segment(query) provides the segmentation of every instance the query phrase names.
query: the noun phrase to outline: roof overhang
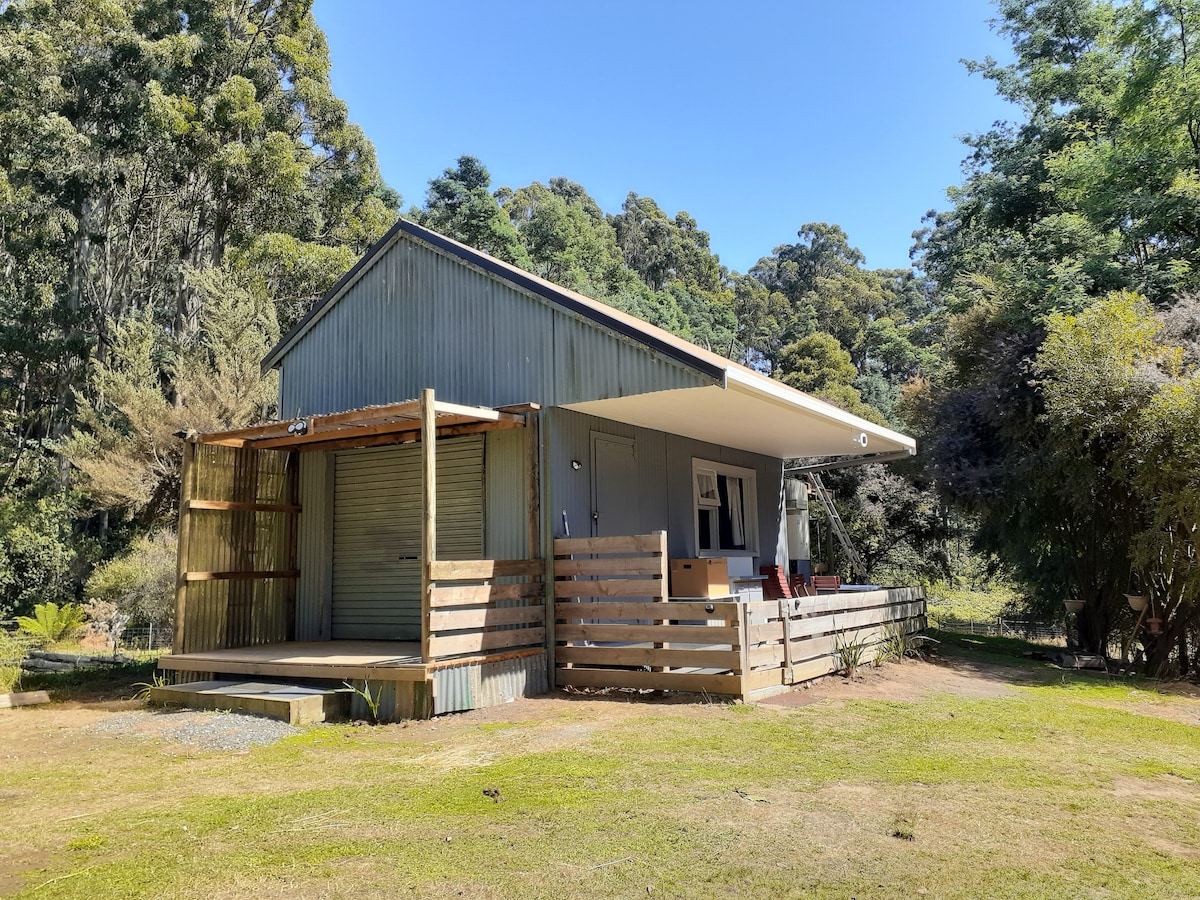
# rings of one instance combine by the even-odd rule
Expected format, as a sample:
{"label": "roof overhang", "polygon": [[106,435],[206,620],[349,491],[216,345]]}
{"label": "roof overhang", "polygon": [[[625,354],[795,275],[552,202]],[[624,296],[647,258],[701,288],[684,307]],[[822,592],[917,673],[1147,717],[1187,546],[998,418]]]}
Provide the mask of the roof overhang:
{"label": "roof overhang", "polygon": [[887,453],[902,451],[916,455],[916,439],[866,420],[749,370],[731,366],[727,371],[727,387],[713,386],[681,389],[570,404],[565,408],[596,416],[781,459]]}
{"label": "roof overhang", "polygon": [[[189,439],[199,443],[242,448],[285,450],[324,450],[366,447],[420,441],[422,430],[420,400],[412,400],[380,406],[374,406],[332,414],[269,423],[221,432],[188,435]],[[525,413],[541,408],[535,403],[494,409],[434,401],[434,419],[438,438],[525,427]]]}

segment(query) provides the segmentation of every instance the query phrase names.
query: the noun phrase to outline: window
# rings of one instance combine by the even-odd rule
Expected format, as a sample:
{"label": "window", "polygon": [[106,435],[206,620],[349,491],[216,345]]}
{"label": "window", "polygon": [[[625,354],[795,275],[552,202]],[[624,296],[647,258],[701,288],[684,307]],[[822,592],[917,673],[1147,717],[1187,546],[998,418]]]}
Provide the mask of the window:
{"label": "window", "polygon": [[756,552],[757,546],[755,474],[752,470],[696,459],[692,463],[697,547],[701,555],[728,552]]}

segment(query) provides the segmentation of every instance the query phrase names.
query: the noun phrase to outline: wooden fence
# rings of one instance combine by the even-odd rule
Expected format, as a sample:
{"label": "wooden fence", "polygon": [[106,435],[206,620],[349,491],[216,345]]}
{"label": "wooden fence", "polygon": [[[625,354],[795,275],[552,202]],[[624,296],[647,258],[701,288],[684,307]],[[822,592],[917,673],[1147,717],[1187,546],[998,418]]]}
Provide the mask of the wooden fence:
{"label": "wooden fence", "polygon": [[204,444],[189,440],[184,445],[180,515],[174,651],[178,653],[250,646],[293,639],[295,631],[296,538],[299,511],[297,465],[295,453]]}
{"label": "wooden fence", "polygon": [[[428,635],[427,660],[433,660],[503,650],[546,646],[544,564],[542,560],[437,560],[429,563],[430,581],[426,619]],[[510,583],[497,583],[495,579],[506,579]],[[511,582],[516,578],[528,579],[523,582]]]}
{"label": "wooden fence", "polygon": [[615,538],[567,539],[555,541],[555,636],[556,682],[561,686],[600,688],[612,687],[704,692],[749,698],[768,695],[787,686],[841,670],[839,648],[861,646],[862,664],[869,664],[881,651],[880,642],[892,628],[910,634],[925,628],[925,603],[920,589],[902,588],[758,602],[669,600],[665,533]]}

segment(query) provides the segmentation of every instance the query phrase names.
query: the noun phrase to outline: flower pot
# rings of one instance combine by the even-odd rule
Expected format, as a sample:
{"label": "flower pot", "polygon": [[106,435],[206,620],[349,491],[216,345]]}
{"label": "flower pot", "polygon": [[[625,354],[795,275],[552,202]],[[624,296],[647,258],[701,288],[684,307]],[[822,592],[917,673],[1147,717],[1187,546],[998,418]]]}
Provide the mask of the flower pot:
{"label": "flower pot", "polygon": [[1085,605],[1083,600],[1073,599],[1064,599],[1064,605],[1068,613],[1077,613],[1081,611]]}
{"label": "flower pot", "polygon": [[1131,609],[1136,612],[1140,612],[1146,608],[1148,603],[1148,599],[1146,595],[1134,594],[1124,594],[1125,597]]}

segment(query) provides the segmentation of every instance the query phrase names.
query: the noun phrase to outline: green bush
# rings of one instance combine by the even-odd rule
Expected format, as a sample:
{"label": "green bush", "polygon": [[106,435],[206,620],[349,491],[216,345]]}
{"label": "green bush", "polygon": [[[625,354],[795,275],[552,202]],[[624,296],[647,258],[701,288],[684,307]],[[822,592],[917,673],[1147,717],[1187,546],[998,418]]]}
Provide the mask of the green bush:
{"label": "green bush", "polygon": [[79,630],[85,622],[85,616],[82,607],[76,604],[65,604],[60,607],[57,603],[50,602],[36,605],[34,617],[18,616],[16,620],[20,630],[44,642],[53,643],[67,639]]}
{"label": "green bush", "polygon": [[87,582],[85,590],[87,598],[115,604],[119,611],[129,616],[136,625],[170,626],[174,612],[174,592],[176,580],[176,537],[173,531],[165,531],[139,539],[126,555],[112,559],[97,567]]}
{"label": "green bush", "polygon": [[996,585],[985,590],[951,589],[942,582],[931,585],[927,590],[927,605],[929,614],[941,623],[976,621],[987,621],[1012,612],[1018,603],[1019,596],[1015,590],[1007,586]]}
{"label": "green bush", "polygon": [[38,602],[66,602],[74,599],[75,583],[72,570],[77,555],[72,534],[72,513],[66,497],[52,495],[33,501],[13,501],[0,503],[0,618],[31,613]]}
{"label": "green bush", "polygon": [[0,694],[11,693],[19,688],[22,672],[20,664],[25,655],[29,642],[19,636],[0,629]]}

